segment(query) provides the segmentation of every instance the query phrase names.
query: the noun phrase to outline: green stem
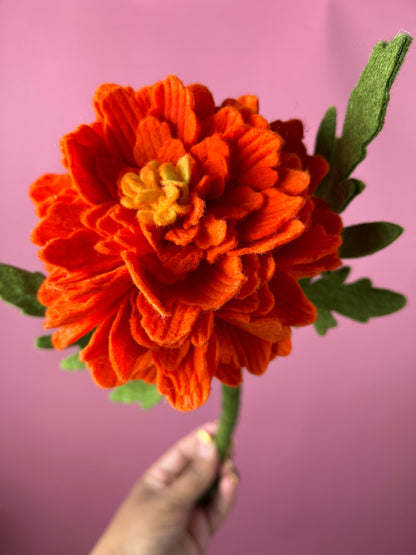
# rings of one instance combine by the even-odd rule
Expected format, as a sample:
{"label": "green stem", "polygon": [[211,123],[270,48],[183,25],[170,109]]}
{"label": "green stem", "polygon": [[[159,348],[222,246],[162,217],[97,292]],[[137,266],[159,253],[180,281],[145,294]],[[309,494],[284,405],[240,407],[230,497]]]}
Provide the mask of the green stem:
{"label": "green stem", "polygon": [[221,461],[223,461],[227,456],[233,433],[238,418],[240,397],[241,390],[240,386],[236,387],[231,387],[223,384],[222,389],[222,407],[217,434],[215,437],[219,452]]}
{"label": "green stem", "polygon": [[[238,419],[241,387],[231,387],[223,384],[222,389],[222,406],[218,429],[215,438],[220,456],[220,460],[224,461],[228,454],[234,429]],[[213,484],[200,499],[199,503],[205,505],[210,503],[217,489],[219,479],[217,478]]]}

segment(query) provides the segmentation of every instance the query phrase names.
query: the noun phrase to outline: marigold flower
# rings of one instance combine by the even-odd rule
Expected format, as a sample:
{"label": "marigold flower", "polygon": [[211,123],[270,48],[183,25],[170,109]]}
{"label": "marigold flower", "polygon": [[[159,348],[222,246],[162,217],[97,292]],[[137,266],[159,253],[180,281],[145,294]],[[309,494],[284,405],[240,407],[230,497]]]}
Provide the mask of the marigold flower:
{"label": "marigold flower", "polygon": [[54,347],[62,350],[92,330],[96,330],[81,355],[99,386],[110,388],[138,379],[154,384],[176,409],[191,410],[207,401],[213,377],[232,387],[241,383],[243,366],[252,374],[262,374],[273,357],[289,355],[291,327],[309,325],[316,319],[316,309],[302,292],[297,280],[339,267],[338,251],[342,226],[340,218],[312,194],[329,167],[323,158],[308,155],[302,142],[303,128],[299,120],[267,122],[259,113],[256,96],[228,99],[217,108],[209,89],[199,84],[185,87],[177,77],[171,77],[136,92],[131,88],[108,84],[100,86],[93,98],[97,121],[63,137],[61,144],[65,174],[46,174],[33,184],[30,193],[41,221],[32,234],[32,241],[41,247],[39,255],[49,273],[39,292],[39,301],[47,307],[45,328],[58,328],[53,334]]}

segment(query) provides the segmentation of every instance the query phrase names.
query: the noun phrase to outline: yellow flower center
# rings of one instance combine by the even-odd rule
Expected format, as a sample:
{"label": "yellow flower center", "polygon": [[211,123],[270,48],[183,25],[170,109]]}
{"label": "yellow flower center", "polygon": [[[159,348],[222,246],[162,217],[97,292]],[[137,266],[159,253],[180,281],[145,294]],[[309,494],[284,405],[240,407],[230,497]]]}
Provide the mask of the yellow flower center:
{"label": "yellow flower center", "polygon": [[170,225],[176,221],[177,217],[185,214],[190,210],[189,199],[189,184],[191,176],[191,169],[190,156],[186,154],[178,160],[176,167],[170,162],[160,164],[157,160],[151,161],[140,170],[140,174],[129,172],[123,175],[120,184],[123,195],[119,201],[124,207],[137,210],[137,220],[142,223],[150,223],[160,226]]}

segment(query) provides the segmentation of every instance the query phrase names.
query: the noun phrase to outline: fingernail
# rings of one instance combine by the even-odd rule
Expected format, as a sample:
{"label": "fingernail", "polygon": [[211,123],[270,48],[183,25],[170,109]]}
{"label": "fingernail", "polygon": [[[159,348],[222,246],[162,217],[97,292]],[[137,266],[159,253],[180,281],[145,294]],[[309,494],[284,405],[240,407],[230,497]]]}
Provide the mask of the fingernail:
{"label": "fingernail", "polygon": [[215,448],[214,440],[210,434],[206,430],[200,429],[197,434],[199,444],[198,448],[200,457],[206,457],[210,456],[213,452]]}
{"label": "fingernail", "polygon": [[235,473],[235,468],[231,459],[229,458],[227,458],[223,464],[224,467],[227,472],[230,472]]}

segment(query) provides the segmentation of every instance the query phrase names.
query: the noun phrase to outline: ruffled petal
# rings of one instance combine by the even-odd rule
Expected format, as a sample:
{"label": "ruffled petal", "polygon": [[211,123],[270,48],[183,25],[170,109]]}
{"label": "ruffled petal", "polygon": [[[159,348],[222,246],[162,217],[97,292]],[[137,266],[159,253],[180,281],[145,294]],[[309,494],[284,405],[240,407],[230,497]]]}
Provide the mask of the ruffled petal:
{"label": "ruffled petal", "polygon": [[128,297],[124,297],[120,305],[113,321],[109,335],[109,358],[112,366],[120,381],[125,382],[129,380],[133,374],[138,359],[146,353],[146,349],[140,345],[134,340],[130,331],[130,327],[131,305]]}
{"label": "ruffled petal", "polygon": [[149,116],[142,120],[137,129],[136,140],[134,147],[134,155],[135,161],[139,167],[143,167],[150,161],[157,160],[158,154],[166,142],[171,142],[172,138],[168,124],[165,122],[160,122],[156,117]]}
{"label": "ruffled petal", "polygon": [[45,174],[39,178],[31,185],[29,195],[35,205],[36,213],[37,216],[41,217],[45,216],[49,207],[67,191],[71,191],[70,198],[75,194],[69,174]]}
{"label": "ruffled petal", "polygon": [[182,140],[186,146],[195,142],[198,135],[199,129],[198,121],[194,109],[194,97],[190,90],[187,89],[177,77],[171,75],[164,80],[156,84],[153,89],[153,98],[152,113],[167,122],[170,123],[178,138]]}
{"label": "ruffled petal", "polygon": [[273,312],[273,316],[279,319],[284,325],[291,326],[303,326],[312,324],[316,320],[317,314],[316,308],[304,294],[297,280],[285,272],[277,272],[270,282],[270,287],[274,295],[276,303]]}
{"label": "ruffled petal", "polygon": [[136,140],[136,132],[139,122],[145,117],[146,113],[136,100],[134,90],[129,87],[124,88],[113,84],[103,84],[97,90],[94,97],[94,107],[99,121],[103,122],[105,135],[112,141],[116,143],[123,161],[128,165],[134,165],[134,160],[133,151]]}
{"label": "ruffled petal", "polygon": [[211,177],[208,189],[205,196],[210,199],[220,197],[224,191],[225,185],[225,181],[228,175],[229,153],[229,148],[226,142],[219,137],[218,133],[205,139],[201,142],[193,146],[190,151],[199,164],[201,172]]}
{"label": "ruffled petal", "polygon": [[75,231],[83,228],[80,218],[86,207],[86,204],[78,198],[72,202],[58,201],[50,206],[46,215],[34,230],[31,236],[32,242],[37,245],[42,246],[46,245],[50,240],[57,237],[64,238],[69,236]]}

